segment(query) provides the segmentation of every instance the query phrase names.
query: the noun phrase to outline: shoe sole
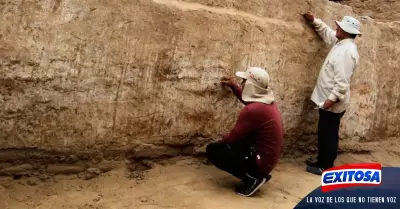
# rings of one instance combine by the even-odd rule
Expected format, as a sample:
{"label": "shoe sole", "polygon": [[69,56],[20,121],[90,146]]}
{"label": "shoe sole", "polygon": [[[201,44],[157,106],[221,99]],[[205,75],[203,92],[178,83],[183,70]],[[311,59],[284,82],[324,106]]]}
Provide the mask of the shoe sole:
{"label": "shoe sole", "polygon": [[252,191],[254,192],[249,193],[251,194],[246,195],[238,193],[237,192],[238,195],[247,197],[251,196],[263,186],[266,182],[266,178],[263,178],[263,181]]}

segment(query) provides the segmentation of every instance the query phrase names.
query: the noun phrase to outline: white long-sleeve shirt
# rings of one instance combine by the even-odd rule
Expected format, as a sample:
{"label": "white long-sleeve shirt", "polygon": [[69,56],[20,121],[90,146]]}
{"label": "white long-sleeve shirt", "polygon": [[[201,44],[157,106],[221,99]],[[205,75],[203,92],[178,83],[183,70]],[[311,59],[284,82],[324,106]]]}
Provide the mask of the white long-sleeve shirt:
{"label": "white long-sleeve shirt", "polygon": [[311,99],[318,106],[322,104],[328,99],[336,102],[333,107],[327,110],[336,113],[340,113],[346,110],[350,99],[350,84],[352,75],[358,65],[359,59],[358,49],[353,39],[345,39],[339,42],[335,35],[336,31],[333,30],[321,20],[316,17],[313,23],[316,31],[326,43],[332,47],[323,64],[320,71],[317,83],[312,94]]}

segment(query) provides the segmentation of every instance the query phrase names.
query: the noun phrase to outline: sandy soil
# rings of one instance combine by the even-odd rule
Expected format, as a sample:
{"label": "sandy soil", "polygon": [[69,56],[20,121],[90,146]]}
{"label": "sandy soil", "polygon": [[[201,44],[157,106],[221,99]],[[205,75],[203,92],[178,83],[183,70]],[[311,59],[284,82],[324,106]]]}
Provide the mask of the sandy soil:
{"label": "sandy soil", "polygon": [[[141,179],[128,178],[129,174],[123,162],[119,162],[121,167],[90,180],[79,179],[76,175],[68,176],[59,175],[46,181],[30,178],[17,179],[5,178],[0,179],[0,208],[9,209],[101,209],[126,209],[130,208],[141,209],[165,208],[218,209],[252,208],[256,209],[277,208],[283,209],[292,208],[306,195],[319,185],[321,177],[305,173],[304,168],[304,159],[288,160],[283,160],[273,172],[271,180],[253,197],[247,198],[236,195],[233,191],[233,187],[238,181],[233,177],[209,165],[203,163],[203,159],[186,158],[180,157],[156,163],[153,169],[147,171]],[[364,154],[353,154],[345,153],[340,155],[337,164],[365,162],[379,162],[386,166],[400,166],[400,148],[397,141],[390,144],[386,144],[385,149],[377,150]],[[380,149],[382,143],[374,143],[373,147]]]}

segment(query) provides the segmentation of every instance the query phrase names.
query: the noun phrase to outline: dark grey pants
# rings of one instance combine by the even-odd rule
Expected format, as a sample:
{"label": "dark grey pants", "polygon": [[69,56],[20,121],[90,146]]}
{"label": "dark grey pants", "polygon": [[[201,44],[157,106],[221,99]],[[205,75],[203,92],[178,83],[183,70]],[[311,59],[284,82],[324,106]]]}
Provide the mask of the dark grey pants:
{"label": "dark grey pants", "polygon": [[338,154],[339,138],[339,134],[340,122],[345,112],[339,113],[335,113],[328,111],[320,109],[319,111],[318,132],[318,156],[317,158],[319,167],[327,169],[334,166],[334,162],[336,159]]}

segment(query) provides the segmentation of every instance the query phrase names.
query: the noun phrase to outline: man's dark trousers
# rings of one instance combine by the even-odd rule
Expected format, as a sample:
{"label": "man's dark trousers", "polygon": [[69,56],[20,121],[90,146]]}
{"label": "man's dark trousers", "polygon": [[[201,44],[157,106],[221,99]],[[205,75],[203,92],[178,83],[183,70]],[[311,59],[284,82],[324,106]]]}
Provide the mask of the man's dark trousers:
{"label": "man's dark trousers", "polygon": [[229,173],[245,182],[253,181],[255,180],[251,178],[260,178],[265,176],[260,172],[256,162],[256,154],[254,148],[249,146],[236,144],[229,144],[222,142],[218,142],[209,144],[206,149],[207,156],[209,161],[218,168],[224,171]]}
{"label": "man's dark trousers", "polygon": [[335,113],[321,109],[319,110],[318,133],[318,154],[317,161],[320,168],[328,169],[334,166],[334,161],[337,159],[339,140],[339,134],[340,122],[345,112],[339,113]]}

